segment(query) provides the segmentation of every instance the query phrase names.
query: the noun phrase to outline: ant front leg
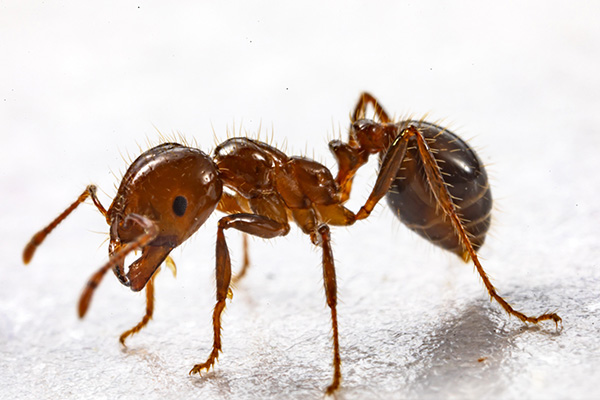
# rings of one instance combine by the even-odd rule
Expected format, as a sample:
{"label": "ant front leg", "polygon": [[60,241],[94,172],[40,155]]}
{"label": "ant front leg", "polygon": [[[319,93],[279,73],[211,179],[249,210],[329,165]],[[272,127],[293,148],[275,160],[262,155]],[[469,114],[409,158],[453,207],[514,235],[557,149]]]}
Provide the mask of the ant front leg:
{"label": "ant front leg", "polygon": [[159,268],[150,279],[146,285],[146,312],[144,316],[140,322],[132,328],[122,333],[119,340],[122,345],[126,347],[125,340],[130,336],[138,332],[147,325],[150,320],[152,319],[154,307],[154,281],[160,270]]}
{"label": "ant front leg", "polygon": [[[159,267],[148,281],[145,287],[146,291],[146,312],[141,321],[134,327],[122,333],[119,340],[122,345],[126,347],[125,340],[130,336],[137,333],[146,326],[153,316],[154,304],[154,295],[155,291],[154,286],[154,281],[161,269]],[[177,272],[175,263],[169,255],[165,259],[165,264],[171,271],[176,278],[176,272]]]}
{"label": "ant front leg", "polygon": [[25,248],[22,256],[24,264],[28,264],[31,260],[36,250],[50,233],[83,202],[89,197],[91,197],[93,202],[102,215],[106,218],[107,212],[98,199],[96,193],[96,185],[88,185],[82,194],[63,212],[46,227],[34,235]]}
{"label": "ant front leg", "polygon": [[[218,210],[227,214],[251,213],[251,209],[246,199],[238,195],[234,195],[224,192],[217,207]],[[237,274],[232,277],[232,285],[235,286],[247,273],[250,263],[248,241],[247,234],[242,234],[243,258],[243,263],[241,268]]]}
{"label": "ant front leg", "polygon": [[231,228],[236,229],[245,233],[261,237],[267,239],[286,235],[290,229],[287,223],[278,222],[269,218],[260,215],[244,213],[240,213],[223,217],[219,221],[218,225],[216,249],[216,304],[213,313],[213,348],[207,360],[201,364],[197,364],[191,369],[190,374],[200,373],[211,368],[217,360],[219,354],[222,350],[221,337],[221,314],[225,307],[225,303],[230,289],[231,275],[231,265],[229,253],[224,234],[224,230]]}

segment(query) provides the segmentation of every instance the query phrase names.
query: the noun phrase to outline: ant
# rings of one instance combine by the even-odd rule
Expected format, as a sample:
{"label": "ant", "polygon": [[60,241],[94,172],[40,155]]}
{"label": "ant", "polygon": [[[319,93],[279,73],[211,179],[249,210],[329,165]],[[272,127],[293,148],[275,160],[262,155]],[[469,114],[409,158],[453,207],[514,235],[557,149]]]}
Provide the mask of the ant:
{"label": "ant", "polygon": [[[327,304],[331,313],[333,348],[333,378],[325,393],[332,394],[340,387],[341,371],[337,316],[337,286],[329,226],[348,226],[368,217],[381,198],[387,195],[389,204],[403,223],[435,244],[473,261],[490,295],[509,313],[526,322],[537,323],[543,320],[552,320],[557,324],[562,320],[556,313],[530,317],[513,309],[495,290],[477,259],[476,251],[483,243],[490,221],[491,196],[484,168],[473,150],[462,140],[446,129],[423,121],[392,122],[373,96],[363,93],[352,116],[348,143],[333,140],[329,145],[340,167],[336,177],[322,164],[304,157],[291,157],[265,143],[242,137],[229,139],[217,146],[212,157],[198,149],[175,143],[164,143],[145,152],[134,161],[126,172],[110,207],[106,210],[97,197],[95,185],[91,185],[62,213],[46,227],[33,236],[23,251],[24,264],[30,262],[37,248],[52,230],[89,197],[110,226],[109,259],[89,280],[80,298],[78,310],[80,318],[86,314],[94,291],[110,268],[119,281],[134,291],[146,290],[146,313],[140,322],[119,337],[123,346],[128,337],[140,331],[152,319],[154,298],[154,279],[163,261],[170,265],[169,253],[197,231],[216,209],[227,214],[218,221],[216,248],[216,303],[213,313],[213,348],[205,362],[193,366],[189,374],[200,373],[213,367],[221,351],[221,316],[231,292],[232,271],[225,231],[232,228],[244,233],[268,239],[286,235],[290,229],[290,221],[294,221],[316,246],[321,247],[324,284]],[[344,206],[349,197],[354,175],[372,154],[380,154],[381,167],[371,194],[356,215]],[[141,250],[141,256],[125,270],[125,258],[135,250]],[[368,104],[374,107],[378,121],[365,119]],[[245,272],[248,260],[244,244],[244,263],[240,275]]]}

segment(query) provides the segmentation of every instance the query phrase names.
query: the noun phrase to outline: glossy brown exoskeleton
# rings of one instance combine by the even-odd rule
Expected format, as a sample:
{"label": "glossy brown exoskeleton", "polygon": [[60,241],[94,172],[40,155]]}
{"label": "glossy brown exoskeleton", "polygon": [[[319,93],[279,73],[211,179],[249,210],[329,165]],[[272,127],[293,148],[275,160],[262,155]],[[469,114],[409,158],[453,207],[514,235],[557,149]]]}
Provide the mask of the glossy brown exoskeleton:
{"label": "glossy brown exoskeleton", "polygon": [[[91,277],[80,298],[79,314],[82,318],[87,310],[93,293],[106,272],[111,268],[121,283],[136,291],[146,288],[146,314],[140,323],[120,336],[123,345],[127,337],[143,328],[152,316],[154,293],[153,279],[159,267],[173,249],[181,244],[201,226],[216,208],[227,214],[218,221],[216,252],[216,266],[217,302],[213,314],[214,336],[213,348],[206,362],[194,366],[189,373],[199,373],[213,366],[221,349],[221,315],[230,292],[231,266],[224,231],[231,228],[263,238],[272,238],[286,235],[290,229],[289,222],[293,221],[308,235],[313,243],[323,248],[323,273],[327,303],[331,310],[334,345],[334,378],[327,392],[334,392],[339,386],[341,377],[336,307],[337,301],[334,261],[330,241],[329,225],[350,225],[356,220],[355,215],[341,204],[338,186],[329,170],[315,161],[300,157],[290,157],[273,147],[261,142],[245,138],[232,138],[219,145],[211,158],[197,149],[173,143],[162,144],[147,151],[137,158],[129,168],[110,207],[106,211],[97,198],[95,186],[90,185],[71,206],[45,228],[36,234],[27,245],[23,254],[24,263],[29,262],[37,248],[51,231],[87,198],[91,197],[98,210],[104,215],[110,228],[109,261]],[[125,270],[124,264],[125,257],[135,250],[141,250],[142,255]],[[230,188],[231,192],[224,192],[224,187]]]}
{"label": "glossy brown exoskeleton", "polygon": [[[477,251],[483,244],[491,222],[492,196],[485,168],[475,152],[459,137],[445,128],[423,121],[401,121],[400,131],[412,125],[419,130],[432,151],[454,205],[459,215],[463,226],[468,235],[474,250]],[[409,142],[406,156],[386,196],[389,205],[403,223],[412,230],[436,245],[453,252],[466,259],[470,256],[460,241],[455,229],[450,221],[437,207],[436,198],[432,195],[423,173],[424,167],[422,159],[418,156],[416,140],[412,138]]]}
{"label": "glossy brown exoskeleton", "polygon": [[[126,337],[140,330],[152,316],[153,306],[153,275],[174,248],[180,245],[200,227],[216,208],[222,195],[222,184],[212,159],[200,150],[172,143],[166,143],[146,151],[133,162],[123,178],[117,193],[110,207],[106,210],[96,196],[96,186],[89,185],[75,202],[49,225],[34,236],[27,245],[23,253],[23,261],[28,264],[35,251],[49,233],[79,205],[90,196],[98,210],[104,215],[110,228],[109,261],[92,276],[81,296],[78,311],[80,318],[85,315],[94,290],[108,270],[112,269],[121,283],[136,291],[147,288],[147,314],[140,324],[123,334],[120,339],[123,344]],[[141,257],[130,265],[125,275],[124,258],[134,250],[142,250]]]}
{"label": "glossy brown exoskeleton", "polygon": [[[468,259],[469,253],[462,244],[451,221],[440,208],[438,197],[431,189],[425,168],[428,157],[420,157],[418,141],[421,135],[436,165],[434,169],[439,169],[444,184],[452,201],[453,208],[459,211],[461,223],[468,235],[474,250],[478,250],[483,243],[491,222],[492,197],[490,187],[484,166],[475,152],[467,143],[447,128],[421,120],[405,120],[394,123],[372,95],[363,93],[353,113],[349,144],[345,145],[334,141],[331,146],[335,153],[346,146],[354,151],[357,164],[348,171],[341,170],[337,180],[343,180],[346,185],[351,185],[351,175],[365,162],[369,154],[377,153],[383,156],[396,137],[395,131],[403,132],[410,127],[416,128],[420,135],[408,135],[406,153],[386,196],[389,205],[398,217],[406,226],[434,244]],[[365,113],[369,103],[373,106],[379,122],[365,119]],[[361,138],[367,136],[372,143],[360,144]]]}
{"label": "glossy brown exoskeleton", "polygon": [[[232,271],[224,230],[232,228],[244,233],[267,239],[287,235],[292,220],[322,251],[324,287],[332,321],[334,375],[326,393],[334,393],[341,383],[341,371],[337,317],[337,288],[329,225],[347,226],[367,217],[381,198],[387,195],[390,205],[405,224],[433,242],[468,259],[472,259],[489,293],[508,312],[524,321],[536,323],[542,320],[561,321],[556,313],[529,317],[515,310],[497,294],[478,261],[476,249],[482,244],[489,225],[491,197],[484,169],[474,152],[458,137],[443,128],[420,121],[392,122],[372,96],[363,93],[354,112],[348,144],[335,140],[329,144],[339,163],[337,178],[322,164],[303,157],[291,157],[267,144],[246,138],[233,138],[219,144],[211,157],[197,149],[174,143],[166,143],[150,149],[137,158],[128,169],[108,210],[97,199],[95,186],[91,185],[57,218],[33,237],[24,250],[23,259],[27,264],[46,236],[89,196],[110,226],[109,259],[90,279],[81,296],[78,315],[85,316],[94,291],[107,271],[112,269],[120,282],[135,291],[146,289],[146,314],[138,324],[120,336],[121,343],[146,325],[153,314],[154,289],[153,280],[164,260],[169,261],[169,253],[194,233],[216,209],[227,214],[218,221],[216,247],[216,303],[213,313],[213,347],[206,361],[193,367],[189,374],[199,373],[213,366],[221,350],[221,315],[231,291]],[[374,187],[364,206],[355,214],[343,205],[349,197],[354,175],[371,154],[379,154],[383,161]],[[142,255],[126,269],[124,265],[126,256],[139,249]],[[368,103],[374,106],[378,121],[364,119]],[[241,275],[248,264],[246,256]]]}

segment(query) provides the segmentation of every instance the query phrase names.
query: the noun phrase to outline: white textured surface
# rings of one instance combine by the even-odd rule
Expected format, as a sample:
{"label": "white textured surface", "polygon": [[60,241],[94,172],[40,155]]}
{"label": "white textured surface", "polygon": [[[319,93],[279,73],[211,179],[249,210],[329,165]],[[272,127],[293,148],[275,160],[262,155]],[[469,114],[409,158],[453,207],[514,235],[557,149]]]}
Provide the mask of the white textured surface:
{"label": "white textured surface", "polygon": [[[287,153],[304,153],[334,167],[326,142],[346,129],[349,113],[362,89],[372,91],[389,111],[443,118],[463,137],[469,138],[489,167],[497,207],[492,233],[480,254],[500,291],[519,309],[534,314],[556,309],[564,319],[564,330],[558,335],[551,324],[527,328],[489,301],[471,266],[439,251],[402,227],[382,203],[369,221],[333,231],[340,300],[339,317],[344,382],[338,398],[596,398],[600,396],[599,245],[600,93],[600,29],[597,5],[551,1],[498,4],[490,2],[463,2],[458,6],[434,2],[371,6],[367,2],[270,4],[238,2],[137,2],[107,1],[97,4],[13,1],[0,4],[0,116],[2,145],[0,149],[0,254],[0,398],[204,398],[209,399],[319,398],[331,377],[330,323],[321,284],[320,254],[297,229],[281,240],[251,242],[252,269],[237,289],[224,317],[224,352],[216,369],[202,378],[187,376],[192,365],[205,359],[210,349],[216,215],[173,255],[180,271],[176,280],[164,271],[157,281],[156,318],[122,350],[116,338],[143,315],[144,295],[131,293],[110,275],[102,282],[85,321],[77,320],[74,307],[86,279],[106,260],[105,225],[92,206],[81,206],[44,244],[29,267],[22,266],[19,253],[29,237],[67,206],[92,181],[106,191],[100,197],[108,207],[120,170],[127,168],[120,155],[135,157],[146,139],[158,141],[153,125],[163,132],[179,131],[209,152],[214,144],[211,124],[221,141],[234,122],[250,133],[273,127],[275,143],[286,144]],[[357,211],[375,177],[373,169],[360,175],[349,207]],[[236,266],[241,257],[239,237],[235,232],[227,234]]]}

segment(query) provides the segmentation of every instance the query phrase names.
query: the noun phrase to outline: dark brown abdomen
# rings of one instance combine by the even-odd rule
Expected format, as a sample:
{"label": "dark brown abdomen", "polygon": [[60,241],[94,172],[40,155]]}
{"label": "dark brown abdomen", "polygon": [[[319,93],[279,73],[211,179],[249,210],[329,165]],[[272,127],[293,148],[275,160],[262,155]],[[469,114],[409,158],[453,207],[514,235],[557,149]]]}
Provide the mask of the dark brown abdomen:
{"label": "dark brown abdomen", "polygon": [[[485,168],[475,152],[461,139],[453,133],[442,127],[425,122],[415,121],[400,122],[401,130],[411,125],[417,127],[425,138],[441,170],[442,175],[457,211],[470,238],[474,249],[478,250],[484,242],[491,220],[492,197]],[[409,228],[436,245],[453,252],[462,257],[464,250],[450,222],[436,205],[434,197],[427,183],[422,162],[418,155],[415,139],[411,139],[406,156],[386,197],[389,205],[398,218]]]}

